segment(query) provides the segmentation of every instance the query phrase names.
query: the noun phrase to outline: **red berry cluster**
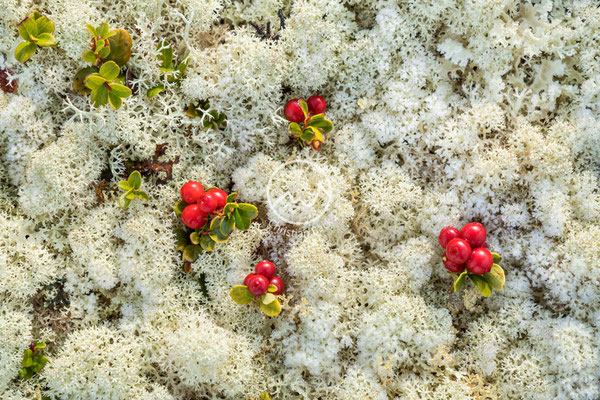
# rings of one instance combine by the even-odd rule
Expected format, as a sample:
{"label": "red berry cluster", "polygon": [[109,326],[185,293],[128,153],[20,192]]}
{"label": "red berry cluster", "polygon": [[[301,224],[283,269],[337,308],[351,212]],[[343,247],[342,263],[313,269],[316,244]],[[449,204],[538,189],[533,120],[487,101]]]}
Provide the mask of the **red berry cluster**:
{"label": "red berry cluster", "polygon": [[[291,99],[287,104],[284,111],[286,118],[291,122],[300,123],[305,121],[305,115],[300,104],[300,99]],[[323,97],[318,95],[313,95],[307,100],[307,104],[309,113],[315,115],[324,113],[326,109],[326,103]]]}
{"label": "red berry cluster", "polygon": [[286,118],[290,121],[289,130],[292,138],[297,139],[301,144],[305,143],[310,145],[314,149],[319,151],[322,143],[326,140],[328,134],[333,128],[333,123],[325,118],[326,103],[323,97],[318,95],[313,95],[306,102],[302,99],[292,99],[286,104],[284,112]]}
{"label": "red berry cluster", "polygon": [[203,187],[199,182],[189,181],[180,188],[181,200],[188,204],[183,210],[181,217],[184,224],[191,229],[198,229],[204,226],[208,220],[208,214],[213,214],[217,211],[222,210],[225,206],[227,202],[227,193],[222,190],[215,188],[209,190],[205,192]]}
{"label": "red berry cluster", "polygon": [[255,266],[255,273],[248,274],[244,280],[243,285],[247,286],[249,292],[254,296],[261,296],[267,293],[269,285],[273,285],[277,287],[277,290],[272,295],[279,295],[283,293],[285,287],[281,278],[275,275],[275,267],[273,263],[267,260],[263,260]]}
{"label": "red berry cluster", "polygon": [[480,275],[488,273],[491,269],[494,262],[493,257],[486,244],[487,233],[483,225],[474,221],[465,225],[460,231],[454,227],[448,226],[442,229],[439,235],[438,240],[439,244],[446,250],[443,259],[444,266],[451,272],[456,273],[461,273],[466,267],[470,273]]}

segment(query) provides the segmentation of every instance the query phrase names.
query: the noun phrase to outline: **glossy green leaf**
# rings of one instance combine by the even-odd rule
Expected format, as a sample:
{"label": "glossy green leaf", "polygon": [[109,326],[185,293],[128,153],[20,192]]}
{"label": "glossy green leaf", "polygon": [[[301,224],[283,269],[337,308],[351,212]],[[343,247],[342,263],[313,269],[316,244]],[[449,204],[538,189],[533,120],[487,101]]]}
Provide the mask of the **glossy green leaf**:
{"label": "glossy green leaf", "polygon": [[54,46],[56,44],[56,40],[52,34],[50,33],[40,33],[35,41],[37,45],[46,47],[50,46]]}
{"label": "glossy green leaf", "polygon": [[308,142],[312,141],[314,137],[314,132],[312,129],[308,128],[303,130],[300,136],[300,139],[305,141]]}
{"label": "glossy green leaf", "polygon": [[266,305],[269,304],[275,300],[277,298],[271,293],[268,292],[261,296],[260,297],[260,301],[264,304]]}
{"label": "glossy green leaf", "polygon": [[130,189],[126,194],[126,198],[132,200],[136,198],[136,195],[134,189]]}
{"label": "glossy green leaf", "polygon": [[237,210],[241,216],[245,219],[247,219],[251,220],[257,217],[258,215],[258,211],[256,207],[254,205],[246,203],[239,203],[237,209]]}
{"label": "glossy green leaf", "polygon": [[325,116],[325,114],[315,114],[317,115],[313,115],[309,120],[309,123],[315,121],[319,120],[323,120]]}
{"label": "glossy green leaf", "polygon": [[467,272],[466,268],[458,277],[455,281],[453,286],[454,288],[454,292],[459,292],[462,288],[463,286],[468,273]]}
{"label": "glossy green leaf", "polygon": [[92,91],[90,95],[90,99],[95,107],[99,107],[104,105],[107,104],[108,100],[108,91],[105,87],[101,86],[94,89],[92,89]]}
{"label": "glossy green leaf", "polygon": [[40,343],[36,343],[34,347],[36,350],[41,349],[47,348],[46,347],[46,343],[42,342],[38,342]]}
{"label": "glossy green leaf", "polygon": [[94,64],[96,61],[96,57],[94,52],[90,50],[83,52],[82,59],[83,57],[84,61]]}
{"label": "glossy green leaf", "polygon": [[104,47],[98,51],[98,55],[100,58],[104,60],[110,53],[110,47]]}
{"label": "glossy green leaf", "polygon": [[249,304],[254,300],[254,296],[248,290],[247,286],[243,285],[238,285],[233,287],[230,291],[230,296],[232,300],[239,304]]}
{"label": "glossy green leaf", "polygon": [[129,97],[132,93],[131,89],[123,85],[117,83],[113,83],[111,84],[110,84],[113,95],[114,94],[121,98],[125,98]]}
{"label": "glossy green leaf", "polygon": [[194,244],[198,244],[200,243],[201,235],[196,231],[195,231],[191,233],[189,237],[191,242]]}
{"label": "glossy green leaf", "polygon": [[330,121],[326,119],[319,119],[313,120],[312,117],[310,123],[309,121],[309,126],[310,126],[322,129],[326,134],[330,132],[333,128],[333,123]]}
{"label": "glossy green leaf", "polygon": [[120,189],[127,191],[132,188],[130,186],[128,181],[119,181],[117,185]]}
{"label": "glossy green leaf", "polygon": [[180,216],[185,208],[186,207],[189,205],[180,199],[178,202],[177,201],[173,207],[174,211],[177,216]]}
{"label": "glossy green leaf", "polygon": [[281,312],[281,306],[280,302],[276,299],[271,302],[267,304],[265,304],[259,299],[258,303],[260,308],[266,315],[270,317],[274,317],[278,316]]}
{"label": "glossy green leaf", "polygon": [[137,190],[135,191],[134,191],[137,197],[144,201],[148,201],[149,199],[149,197],[147,193],[141,190]]}
{"label": "glossy green leaf", "polygon": [[106,79],[96,73],[92,73],[85,78],[84,82],[86,86],[87,87],[92,90],[101,89],[103,86],[106,91],[106,89],[104,86]]}
{"label": "glossy green leaf", "polygon": [[26,368],[30,367],[33,363],[33,358],[32,360],[33,353],[31,349],[28,349],[24,351],[24,353],[21,365],[22,365],[22,367]]}
{"label": "glossy green leaf", "polygon": [[173,53],[171,45],[167,41],[163,40],[159,45],[157,49],[160,53],[157,58],[161,61],[161,67],[167,69],[173,69]]}
{"label": "glossy green leaf", "polygon": [[269,284],[268,288],[268,292],[273,293],[277,291],[278,290],[277,286],[270,284]]}
{"label": "glossy green leaf", "polygon": [[43,16],[35,20],[35,21],[37,25],[38,34],[49,33],[53,33],[55,29],[54,23],[49,19],[47,17]]}
{"label": "glossy green leaf", "polygon": [[223,234],[220,228],[220,225],[219,225],[209,232],[209,236],[216,242],[219,243],[223,243],[227,242],[229,238],[228,235]]}
{"label": "glossy green leaf", "polygon": [[244,218],[239,212],[237,208],[233,213],[236,228],[243,231],[248,229],[250,225],[251,220]]}
{"label": "glossy green leaf", "polygon": [[110,61],[106,62],[100,67],[99,74],[107,80],[110,81],[114,80],[119,74],[120,73],[120,69],[118,65],[113,61]]}
{"label": "glossy green leaf", "polygon": [[304,100],[300,99],[299,102],[299,104],[304,113],[304,117],[305,119],[307,118],[309,113],[307,104]]}
{"label": "glossy green leaf", "polygon": [[121,107],[122,103],[122,101],[121,97],[118,96],[113,93],[109,92],[108,95],[108,100],[110,104],[113,109],[117,110]]}
{"label": "glossy green leaf", "polygon": [[233,216],[229,215],[229,216],[224,217],[220,227],[221,231],[224,235],[229,235],[232,231],[234,227],[235,223],[235,220]]}
{"label": "glossy green leaf", "polygon": [[20,23],[18,26],[18,32],[20,37],[27,42],[28,42],[32,39],[31,38],[28,31],[25,26],[24,23]]}
{"label": "glossy green leaf", "polygon": [[165,86],[160,85],[147,90],[147,94],[146,92],[148,98],[152,98],[159,94],[160,93],[166,90],[164,87]]}
{"label": "glossy green leaf", "polygon": [[492,294],[492,290],[488,283],[483,277],[479,276],[480,275],[469,274],[468,276],[474,284],[475,286],[480,292],[484,297],[488,297]]}
{"label": "glossy green leaf", "polygon": [[99,25],[99,26],[96,30],[96,35],[94,36],[99,36],[102,38],[106,38],[106,35],[107,37],[109,31],[109,27],[108,23],[104,22]]}
{"label": "glossy green leaf", "polygon": [[236,193],[238,192],[233,192],[227,196],[226,199],[226,203],[229,203],[234,202],[238,194]]}
{"label": "glossy green leaf", "polygon": [[176,229],[174,230],[176,237],[176,246],[177,244],[176,250],[180,251],[183,250],[188,243],[189,242],[189,238],[187,233],[186,230],[182,229]]}
{"label": "glossy green leaf", "polygon": [[497,253],[491,252],[493,258],[493,262],[497,264],[501,261],[501,256]]}
{"label": "glossy green leaf", "polygon": [[86,27],[90,33],[94,38],[98,36],[96,30],[92,25],[88,24],[86,24]]}
{"label": "glossy green leaf", "polygon": [[201,238],[200,242],[200,246],[206,251],[209,252],[213,250],[214,250],[216,243],[209,235],[205,235]]}
{"label": "glossy green leaf", "polygon": [[34,43],[28,42],[21,42],[17,47],[15,51],[15,58],[19,61],[23,63],[27,61],[35,52],[38,46]]}
{"label": "glossy green leaf", "polygon": [[505,276],[504,271],[500,265],[494,263],[489,273],[484,274],[483,277],[488,283],[491,288],[495,290],[502,290],[505,283]]}
{"label": "glossy green leaf", "polygon": [[297,123],[293,122],[289,124],[289,130],[290,134],[296,136],[300,136],[302,132],[302,130],[299,124]]}
{"label": "glossy green leaf", "polygon": [[237,203],[227,203],[223,210],[224,214],[227,215],[231,214],[238,206]]}
{"label": "glossy green leaf", "polygon": [[193,263],[198,257],[202,250],[200,246],[192,244],[185,246],[182,256],[182,260],[185,262]]}
{"label": "glossy green leaf", "polygon": [[128,198],[127,195],[131,192],[125,192],[119,196],[119,206],[123,209],[127,209],[131,203],[132,199]]}
{"label": "glossy green leaf", "polygon": [[36,38],[38,34],[38,29],[37,24],[33,18],[29,17],[27,19],[20,24],[26,32],[27,36],[28,34],[28,39],[25,40],[31,40]]}
{"label": "glossy green leaf", "polygon": [[135,189],[140,189],[142,182],[142,178],[140,172],[136,170],[131,173],[128,178],[128,182],[130,186],[131,187]]}

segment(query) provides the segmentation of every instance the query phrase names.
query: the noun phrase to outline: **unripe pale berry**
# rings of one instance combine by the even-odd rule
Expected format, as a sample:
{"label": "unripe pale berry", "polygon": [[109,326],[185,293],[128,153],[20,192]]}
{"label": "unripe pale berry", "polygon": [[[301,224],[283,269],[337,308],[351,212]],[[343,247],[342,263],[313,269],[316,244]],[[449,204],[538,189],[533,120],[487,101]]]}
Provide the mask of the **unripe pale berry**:
{"label": "unripe pale berry", "polygon": [[200,196],[204,194],[204,190],[202,186],[199,182],[189,181],[183,185],[180,190],[181,197],[184,202],[188,204],[192,204],[196,202],[200,197]]}
{"label": "unripe pale berry", "polygon": [[247,287],[251,294],[255,296],[260,296],[266,293],[268,289],[269,281],[267,278],[261,275],[256,275],[249,279]]}
{"label": "unripe pale berry", "polygon": [[271,279],[275,274],[275,267],[273,263],[267,260],[264,260],[260,262],[255,266],[255,273],[259,275],[262,275],[269,279]]}
{"label": "unripe pale berry", "polygon": [[225,206],[227,202],[227,193],[220,189],[214,188],[205,193],[209,194],[217,200],[217,205],[216,209],[219,210],[225,207]]}
{"label": "unripe pale berry", "polygon": [[457,228],[450,226],[446,226],[441,230],[439,235],[438,238],[438,243],[444,248],[446,248],[446,246],[450,240],[454,239],[459,237],[459,232]]}
{"label": "unripe pale berry", "polygon": [[279,295],[282,294],[285,288],[285,286],[281,278],[274,276],[270,281],[269,283],[277,287],[277,291],[272,293],[275,295]]}
{"label": "unripe pale berry", "polygon": [[486,230],[482,224],[475,222],[466,224],[461,230],[460,233],[460,237],[466,240],[472,248],[480,247],[485,243],[487,236]]}
{"label": "unripe pale berry", "polygon": [[299,103],[299,99],[292,99],[286,104],[285,108],[284,113],[287,119],[291,122],[300,123],[304,121],[305,119],[304,111],[302,109]]}
{"label": "unripe pale berry", "polygon": [[326,103],[323,97],[318,95],[312,95],[307,101],[308,108],[311,113],[314,114],[320,114],[325,112],[326,107]]}
{"label": "unripe pale berry", "polygon": [[201,195],[197,202],[198,205],[201,211],[207,214],[213,213],[217,207],[218,206],[218,202],[216,198],[210,193],[203,193],[205,194]]}
{"label": "unripe pale berry", "polygon": [[446,257],[451,261],[458,264],[462,264],[466,262],[471,254],[471,248],[467,241],[460,238],[456,238],[447,243],[446,250]]}
{"label": "unripe pale berry", "polygon": [[253,273],[249,273],[251,274],[248,274],[245,278],[243,282],[243,285],[248,286],[248,284],[251,278],[255,276],[255,274]]}
{"label": "unripe pale berry", "polygon": [[471,273],[480,275],[488,272],[491,270],[493,263],[493,258],[490,252],[484,248],[480,247],[473,250],[466,264],[467,268]]}
{"label": "unripe pale berry", "polygon": [[465,268],[465,264],[458,264],[453,262],[448,259],[446,255],[442,258],[445,267],[451,272],[456,273],[461,273]]}
{"label": "unripe pale berry", "polygon": [[181,215],[181,219],[186,226],[191,229],[198,229],[202,227],[206,224],[207,220],[207,215],[201,211],[197,204],[191,204],[186,206]]}

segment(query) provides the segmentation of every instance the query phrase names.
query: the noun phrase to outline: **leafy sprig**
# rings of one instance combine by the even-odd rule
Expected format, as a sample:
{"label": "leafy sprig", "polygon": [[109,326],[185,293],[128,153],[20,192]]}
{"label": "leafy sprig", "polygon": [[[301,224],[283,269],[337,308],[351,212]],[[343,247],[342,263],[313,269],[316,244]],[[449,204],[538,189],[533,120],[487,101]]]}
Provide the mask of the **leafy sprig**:
{"label": "leafy sprig", "polygon": [[15,58],[19,61],[23,63],[25,62],[34,54],[38,47],[50,47],[56,45],[56,40],[53,35],[55,28],[54,23],[45,16],[42,16],[38,11],[34,11],[18,25],[18,30],[20,37],[25,41],[18,45],[15,51]]}
{"label": "leafy sprig", "polygon": [[304,100],[300,99],[299,103],[304,114],[304,122],[301,124],[294,122],[289,123],[289,130],[291,137],[298,140],[302,145],[307,144],[311,146],[315,150],[319,151],[323,142],[327,139],[327,135],[333,130],[333,123],[329,120],[325,118],[325,114],[310,115],[307,104]]}
{"label": "leafy sprig", "polygon": [[19,372],[19,377],[24,380],[30,379],[33,375],[39,372],[48,362],[48,358],[40,354],[39,350],[46,348],[46,343],[40,342],[32,342],[30,348],[24,351],[23,358],[21,364],[22,367]]}
{"label": "leafy sprig", "polygon": [[488,297],[492,295],[492,290],[502,290],[505,283],[505,273],[501,266],[498,264],[501,260],[501,255],[492,252],[493,264],[490,272],[481,275],[473,274],[466,269],[461,274],[453,274],[455,277],[454,283],[451,289],[457,292],[461,290],[464,284],[466,279],[469,279],[484,297]]}
{"label": "leafy sprig", "polygon": [[129,176],[127,180],[120,181],[117,186],[124,191],[119,198],[119,206],[123,209],[127,209],[132,201],[137,197],[146,202],[149,198],[146,192],[140,190],[142,179],[141,175],[139,171],[133,171]]}
{"label": "leafy sprig", "polygon": [[99,107],[109,103],[115,110],[121,107],[123,98],[128,98],[131,94],[131,89],[115,81],[118,77],[120,72],[119,66],[113,61],[108,61],[102,65],[97,73],[92,73],[85,78],[85,85],[91,92],[90,97],[95,107]]}
{"label": "leafy sprig", "polygon": [[212,129],[217,130],[226,124],[226,115],[210,109],[210,103],[207,101],[200,101],[198,105],[189,105],[185,110],[186,115],[192,118],[203,117],[202,124],[204,130]]}
{"label": "leafy sprig", "polygon": [[[189,54],[188,52],[184,57],[183,60],[176,65],[173,60],[173,50],[171,44],[164,40],[158,45],[157,49],[159,52],[158,59],[161,61],[160,68],[162,75],[162,80],[166,79],[167,83],[174,83],[178,85],[185,76]],[[147,96],[151,98],[166,90],[165,84],[162,83],[147,90]]]}
{"label": "leafy sprig", "polygon": [[278,299],[273,293],[279,289],[274,285],[270,284],[266,293],[260,296],[255,296],[251,294],[246,285],[238,285],[233,287],[230,291],[230,296],[232,300],[239,304],[249,304],[253,302],[256,302],[263,313],[270,317],[278,316],[281,312],[281,304]]}
{"label": "leafy sprig", "polygon": [[[186,263],[193,263],[203,251],[213,251],[217,243],[226,243],[235,229],[243,231],[247,230],[250,226],[252,220],[258,216],[258,210],[254,205],[246,203],[236,203],[237,192],[233,192],[227,196],[226,204],[223,209],[214,214],[210,214],[206,223],[202,228],[192,231],[185,229],[177,229],[175,232],[177,236],[177,245],[176,250],[182,251],[182,260]],[[179,217],[188,204],[180,200],[174,206],[174,212]],[[213,189],[208,187],[207,191]]]}

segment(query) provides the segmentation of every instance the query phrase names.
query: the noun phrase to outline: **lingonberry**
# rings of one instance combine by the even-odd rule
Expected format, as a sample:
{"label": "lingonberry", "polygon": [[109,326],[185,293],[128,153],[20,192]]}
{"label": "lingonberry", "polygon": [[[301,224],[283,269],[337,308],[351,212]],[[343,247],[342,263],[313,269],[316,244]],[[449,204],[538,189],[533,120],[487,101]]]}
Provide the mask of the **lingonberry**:
{"label": "lingonberry", "polygon": [[273,263],[267,260],[264,260],[260,262],[255,266],[255,273],[259,275],[262,275],[269,279],[270,279],[274,276],[275,272],[275,267]]}
{"label": "lingonberry", "polygon": [[480,223],[472,222],[467,224],[461,229],[460,233],[460,237],[464,239],[469,243],[472,248],[476,248],[481,246],[486,240],[487,234],[484,226]]}
{"label": "lingonberry", "polygon": [[245,278],[243,282],[243,285],[248,286],[250,279],[256,275],[253,273],[249,273],[251,274],[248,274]]}
{"label": "lingonberry", "polygon": [[457,228],[450,226],[445,226],[440,232],[438,239],[439,244],[444,248],[446,248],[446,246],[450,240],[454,239],[459,237],[459,232]]}
{"label": "lingonberry", "polygon": [[493,264],[493,258],[491,254],[487,249],[479,247],[474,249],[466,263],[467,268],[471,273],[481,275],[479,274],[484,274],[490,271]]}
{"label": "lingonberry", "polygon": [[285,288],[284,284],[281,278],[274,276],[270,281],[269,283],[277,287],[277,291],[272,293],[275,295],[279,295],[282,294]]}
{"label": "lingonberry", "polygon": [[209,194],[217,200],[217,205],[216,209],[219,210],[226,206],[227,200],[227,193],[220,189],[214,188],[205,193]]}
{"label": "lingonberry", "polygon": [[217,199],[210,193],[203,193],[197,201],[197,203],[201,211],[207,214],[213,213],[217,207],[218,203]]}
{"label": "lingonberry", "polygon": [[325,112],[326,107],[326,103],[323,97],[318,95],[312,95],[307,101],[307,103],[309,111],[313,114],[320,114]]}
{"label": "lingonberry", "polygon": [[267,278],[261,275],[256,275],[249,279],[247,287],[251,294],[255,296],[260,296],[266,293],[268,289],[269,281]]}
{"label": "lingonberry", "polygon": [[458,264],[461,264],[466,262],[471,254],[471,247],[466,240],[459,238],[454,238],[447,243],[446,250],[446,257],[451,261]]}
{"label": "lingonberry", "polygon": [[198,229],[204,226],[207,221],[207,217],[206,213],[202,212],[197,204],[191,204],[186,206],[181,215],[181,219],[186,226],[191,229]]}
{"label": "lingonberry", "polygon": [[304,121],[305,119],[304,111],[302,109],[299,103],[299,99],[292,99],[286,104],[285,108],[284,113],[287,119],[291,122],[300,123]]}
{"label": "lingonberry", "polygon": [[465,269],[465,265],[461,264],[455,263],[449,260],[445,254],[443,258],[442,258],[444,266],[451,272],[456,273],[460,273]]}
{"label": "lingonberry", "polygon": [[188,204],[192,204],[196,202],[200,197],[200,196],[204,194],[204,190],[202,186],[199,182],[189,181],[183,185],[180,190],[181,197],[184,202]]}

